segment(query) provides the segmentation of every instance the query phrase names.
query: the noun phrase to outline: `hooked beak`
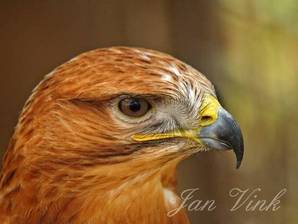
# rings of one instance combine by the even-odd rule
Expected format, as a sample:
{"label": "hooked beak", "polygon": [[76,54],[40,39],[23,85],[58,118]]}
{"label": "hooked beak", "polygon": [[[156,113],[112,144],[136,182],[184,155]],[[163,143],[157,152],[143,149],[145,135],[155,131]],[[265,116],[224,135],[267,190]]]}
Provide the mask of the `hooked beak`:
{"label": "hooked beak", "polygon": [[215,122],[211,124],[201,128],[198,134],[198,138],[200,139],[203,144],[210,148],[220,150],[227,150],[232,149],[236,155],[237,163],[236,167],[239,168],[241,164],[242,158],[243,160],[244,147],[242,134],[239,126],[233,118],[230,113],[228,113],[224,108],[220,107],[217,113],[217,118]]}
{"label": "hooked beak", "polygon": [[233,118],[219,103],[217,99],[213,96],[209,94],[205,94],[202,100],[202,103],[199,110],[199,115],[198,128],[193,129],[189,130],[177,130],[167,133],[138,134],[133,135],[132,137],[135,141],[142,142],[165,139],[174,138],[187,138],[204,145],[211,149],[224,150],[233,150],[236,156],[237,162],[236,168],[239,168],[243,159],[244,147],[242,134],[238,124]]}

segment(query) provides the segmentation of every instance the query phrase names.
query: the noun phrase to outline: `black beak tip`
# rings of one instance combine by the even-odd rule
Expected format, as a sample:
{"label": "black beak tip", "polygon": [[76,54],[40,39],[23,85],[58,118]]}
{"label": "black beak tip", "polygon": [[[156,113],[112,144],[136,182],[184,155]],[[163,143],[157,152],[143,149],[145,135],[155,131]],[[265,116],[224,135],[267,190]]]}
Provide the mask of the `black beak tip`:
{"label": "black beak tip", "polygon": [[236,170],[240,167],[243,157],[244,151],[244,145],[242,133],[240,128],[238,124],[228,112],[222,108],[218,111],[218,118],[216,122],[212,124],[201,129],[200,136],[204,144],[211,148],[216,149],[222,150],[222,149],[226,150],[231,149],[233,150],[236,156]]}
{"label": "black beak tip", "polygon": [[241,164],[242,160],[238,160],[237,158],[236,169],[239,169]]}
{"label": "black beak tip", "polygon": [[244,146],[242,134],[240,130],[240,129],[239,127],[238,137],[239,135],[238,144],[238,148],[236,145],[233,149],[236,156],[236,161],[237,159],[236,165],[236,169],[239,169],[243,159],[244,150]]}

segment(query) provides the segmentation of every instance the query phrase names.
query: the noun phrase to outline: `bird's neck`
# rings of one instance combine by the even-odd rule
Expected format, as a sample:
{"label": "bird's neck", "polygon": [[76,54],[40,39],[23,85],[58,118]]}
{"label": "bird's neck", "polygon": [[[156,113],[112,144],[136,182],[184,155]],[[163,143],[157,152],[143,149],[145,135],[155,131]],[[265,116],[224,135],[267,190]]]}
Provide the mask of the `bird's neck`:
{"label": "bird's neck", "polygon": [[166,163],[163,167],[152,169],[152,166],[146,168],[143,163],[142,170],[137,172],[135,168],[141,164],[130,162],[130,167],[125,164],[101,166],[85,174],[79,170],[72,170],[67,174],[61,171],[51,175],[50,174],[37,177],[29,173],[23,176],[23,180],[27,178],[30,181],[24,181],[25,185],[16,184],[15,186],[9,186],[9,190],[5,191],[5,195],[0,195],[0,218],[7,216],[12,218],[12,214],[22,214],[14,218],[12,223],[38,223],[42,222],[61,223],[90,223],[90,219],[96,223],[149,223],[168,223],[167,211],[173,207],[179,206],[179,199],[176,200],[177,204],[169,205],[165,196],[165,191],[175,192],[175,171],[178,160]]}
{"label": "bird's neck", "polygon": [[94,223],[108,223],[115,224],[119,223],[128,224],[149,224],[188,223],[188,219],[183,210],[179,211],[175,216],[169,217],[168,213],[180,207],[180,200],[176,193],[176,167],[180,159],[172,161],[161,167],[154,169],[143,170],[142,172],[134,176],[130,176],[124,181],[120,182],[112,188],[103,191],[101,188],[96,188],[83,197],[83,201],[88,206],[81,208],[79,222],[86,223],[89,219],[87,221],[86,217],[92,217],[92,220],[98,220]]}
{"label": "bird's neck", "polygon": [[[165,188],[161,180],[161,174],[158,172],[148,172],[130,179],[104,192],[99,190],[92,193],[88,194],[84,200],[88,206],[81,209],[82,219],[88,217],[92,217],[100,222],[99,223],[153,223],[167,223],[167,220],[164,193]],[[82,220],[83,223],[88,220]]]}

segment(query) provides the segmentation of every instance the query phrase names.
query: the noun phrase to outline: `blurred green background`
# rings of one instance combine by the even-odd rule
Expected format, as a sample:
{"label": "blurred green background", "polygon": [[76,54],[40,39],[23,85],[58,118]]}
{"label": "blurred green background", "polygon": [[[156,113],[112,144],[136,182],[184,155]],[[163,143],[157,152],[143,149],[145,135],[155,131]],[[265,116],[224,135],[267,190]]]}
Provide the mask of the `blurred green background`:
{"label": "blurred green background", "polygon": [[[13,0],[0,2],[0,96],[1,100],[0,123],[0,150],[3,154],[17,121],[18,115],[25,101],[36,84],[55,67],[82,52],[96,48],[118,45],[138,46],[167,52],[197,68],[215,83],[226,107],[239,122],[244,133],[245,145],[245,155],[241,170],[235,170],[234,154],[212,152],[199,154],[183,162],[179,168],[179,191],[190,188],[200,188],[193,199],[215,199],[217,203],[217,210],[210,212],[189,211],[192,223],[222,224],[226,223],[259,224],[296,224],[298,220],[298,177],[297,173],[298,167],[297,147],[298,107],[297,97],[298,93],[298,1],[294,0],[279,1],[275,0],[216,0],[212,1],[200,0],[176,1],[172,0],[132,1],[66,0],[20,1]],[[229,211],[235,200],[229,196],[229,190],[234,187],[253,190],[258,187],[262,189],[254,200],[263,199],[270,202],[281,189],[286,188],[287,192],[281,199],[280,210],[273,212],[246,212],[243,208],[235,212]]]}

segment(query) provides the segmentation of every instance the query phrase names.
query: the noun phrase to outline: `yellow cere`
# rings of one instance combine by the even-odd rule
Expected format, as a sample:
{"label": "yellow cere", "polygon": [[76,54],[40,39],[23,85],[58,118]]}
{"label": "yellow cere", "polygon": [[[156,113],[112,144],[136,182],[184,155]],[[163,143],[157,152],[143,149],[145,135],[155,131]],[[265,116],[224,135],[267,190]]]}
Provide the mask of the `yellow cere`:
{"label": "yellow cere", "polygon": [[218,116],[218,111],[221,106],[218,101],[215,97],[209,94],[205,94],[203,97],[202,105],[200,107],[200,116],[199,125],[202,126],[207,126],[213,123],[217,120]]}
{"label": "yellow cere", "polygon": [[201,106],[200,107],[200,114],[199,127],[198,129],[190,130],[176,130],[171,132],[165,133],[142,134],[136,134],[132,136],[132,139],[139,142],[144,142],[148,141],[165,139],[172,138],[178,138],[176,137],[186,138],[190,139],[198,143],[201,143],[200,138],[199,140],[198,135],[200,127],[208,126],[209,125],[213,123],[217,120],[217,115],[219,107],[220,109],[220,105],[219,103],[215,97],[209,94],[205,94],[203,97],[203,101]]}

